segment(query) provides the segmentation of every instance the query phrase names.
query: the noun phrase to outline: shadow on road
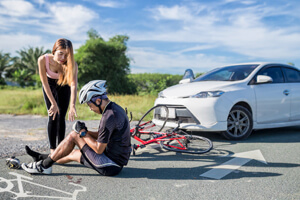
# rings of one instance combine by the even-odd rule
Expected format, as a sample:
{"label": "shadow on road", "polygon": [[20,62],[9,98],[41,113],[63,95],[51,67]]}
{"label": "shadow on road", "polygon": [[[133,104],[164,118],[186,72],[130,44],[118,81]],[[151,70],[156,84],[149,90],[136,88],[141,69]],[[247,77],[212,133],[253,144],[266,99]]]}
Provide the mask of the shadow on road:
{"label": "shadow on road", "polygon": [[199,135],[209,138],[210,140],[218,142],[218,141],[223,142],[228,142],[232,144],[239,143],[258,143],[262,142],[267,143],[287,143],[292,142],[290,143],[300,142],[300,126],[296,126],[292,127],[276,128],[270,129],[266,129],[253,131],[252,133],[247,139],[234,141],[225,139],[221,134],[212,132],[197,132],[195,131],[191,132],[192,134]]}

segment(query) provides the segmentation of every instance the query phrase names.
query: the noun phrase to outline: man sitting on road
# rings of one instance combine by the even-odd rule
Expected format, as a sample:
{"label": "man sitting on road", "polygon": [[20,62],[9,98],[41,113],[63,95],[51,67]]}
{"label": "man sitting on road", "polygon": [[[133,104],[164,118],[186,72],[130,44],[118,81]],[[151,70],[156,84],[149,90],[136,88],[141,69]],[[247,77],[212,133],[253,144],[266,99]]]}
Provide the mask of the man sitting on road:
{"label": "man sitting on road", "polygon": [[[96,132],[88,131],[84,123],[77,121],[73,126],[73,130],[59,145],[52,154],[41,154],[32,150],[26,145],[26,152],[33,157],[34,162],[27,164],[23,163],[22,168],[30,174],[52,174],[52,166],[55,162],[62,164],[74,161],[78,162],[90,168],[94,169],[99,173],[103,175],[112,176],[117,174],[122,170],[123,166],[127,164],[131,153],[131,147],[130,126],[127,115],[121,107],[115,103],[110,101],[106,95],[106,81],[100,80],[94,80],[96,81],[91,81],[81,88],[79,95],[79,102],[82,104],[87,103],[91,110],[98,114],[102,114],[98,131]],[[74,148],[76,144],[80,150]]]}

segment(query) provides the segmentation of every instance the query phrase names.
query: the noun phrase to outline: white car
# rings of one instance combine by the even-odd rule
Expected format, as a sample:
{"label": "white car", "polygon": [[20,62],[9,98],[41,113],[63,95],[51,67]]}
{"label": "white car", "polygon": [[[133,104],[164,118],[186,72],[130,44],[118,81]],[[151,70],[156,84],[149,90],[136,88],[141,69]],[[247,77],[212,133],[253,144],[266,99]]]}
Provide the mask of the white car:
{"label": "white car", "polygon": [[[213,70],[194,79],[192,71],[188,70],[179,84],[168,88],[159,93],[158,97],[155,102],[155,105],[163,105],[167,106],[169,110],[169,114],[166,125],[168,127],[177,127],[180,121],[180,128],[188,130],[221,132],[228,139],[237,140],[247,138],[251,133],[255,129],[273,128],[300,125],[300,71],[296,68],[289,65],[274,63],[244,63],[227,66]],[[166,116],[166,112],[157,108],[154,113],[153,122],[160,126],[164,121]]]}

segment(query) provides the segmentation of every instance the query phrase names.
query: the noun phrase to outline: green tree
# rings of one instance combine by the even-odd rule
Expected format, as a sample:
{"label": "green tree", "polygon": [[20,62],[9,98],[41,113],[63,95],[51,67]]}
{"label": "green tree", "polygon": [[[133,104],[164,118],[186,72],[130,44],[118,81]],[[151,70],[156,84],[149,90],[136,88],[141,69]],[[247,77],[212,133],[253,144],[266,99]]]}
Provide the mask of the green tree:
{"label": "green tree", "polygon": [[127,76],[130,72],[129,64],[130,60],[126,55],[127,48],[126,43],[128,41],[129,37],[122,35],[117,35],[111,38],[107,41],[104,41],[95,30],[91,29],[88,33],[89,38],[77,51],[75,55],[75,59],[79,66],[78,73],[78,81],[80,85],[82,85],[92,80],[100,79],[107,80],[108,89],[110,93],[123,94],[130,94],[135,93],[135,89],[130,82]]}
{"label": "green tree", "polygon": [[5,85],[6,83],[5,84],[4,74],[5,76],[4,72],[11,66],[11,62],[12,60],[9,53],[3,53],[1,50],[0,52],[0,85]]}
{"label": "green tree", "polygon": [[141,73],[137,74],[132,74],[128,75],[129,78],[136,87],[137,89],[137,93],[140,95],[148,95],[146,94],[156,95],[161,91],[167,88],[168,87],[178,84],[181,79],[182,79],[182,75],[158,74],[160,73]]}
{"label": "green tree", "polygon": [[16,62],[16,66],[17,64],[19,69],[20,68],[22,69],[26,68],[34,74],[38,74],[38,65],[37,61],[40,56],[45,54],[47,53],[51,53],[51,51],[49,49],[44,51],[42,46],[40,49],[39,47],[33,48],[34,47],[30,47],[27,49],[23,48],[22,50],[16,52],[19,54],[19,58]]}
{"label": "green tree", "polygon": [[13,64],[9,71],[9,77],[20,84],[21,86],[34,85],[35,82],[36,84],[38,73],[38,59],[41,55],[52,52],[49,50],[43,50],[43,47],[39,48],[39,47],[34,48],[32,47],[27,48],[29,49],[23,48],[22,50],[18,51],[17,52],[18,56],[12,58],[13,62]]}

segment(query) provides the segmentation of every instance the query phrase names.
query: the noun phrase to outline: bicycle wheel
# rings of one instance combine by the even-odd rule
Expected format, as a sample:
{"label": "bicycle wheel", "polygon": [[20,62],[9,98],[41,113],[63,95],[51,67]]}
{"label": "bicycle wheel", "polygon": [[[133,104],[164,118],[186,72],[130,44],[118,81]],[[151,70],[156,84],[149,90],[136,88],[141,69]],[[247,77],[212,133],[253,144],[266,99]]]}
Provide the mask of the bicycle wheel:
{"label": "bicycle wheel", "polygon": [[[136,126],[139,130],[150,129],[153,131],[160,132],[164,127],[168,119],[169,113],[168,109],[166,106],[162,105],[156,105],[147,111],[141,118]],[[147,118],[151,117],[151,119],[155,116],[154,115],[158,113],[158,111],[161,115],[161,112],[164,112],[165,116],[164,117],[162,126],[156,126],[151,120],[147,122],[146,123],[142,123],[143,121],[147,121]]]}
{"label": "bicycle wheel", "polygon": [[207,138],[199,136],[192,135],[186,134],[182,135],[178,134],[175,134],[166,139],[161,141],[161,147],[167,150],[178,152],[193,154],[201,154],[209,152],[213,147],[212,141]]}

